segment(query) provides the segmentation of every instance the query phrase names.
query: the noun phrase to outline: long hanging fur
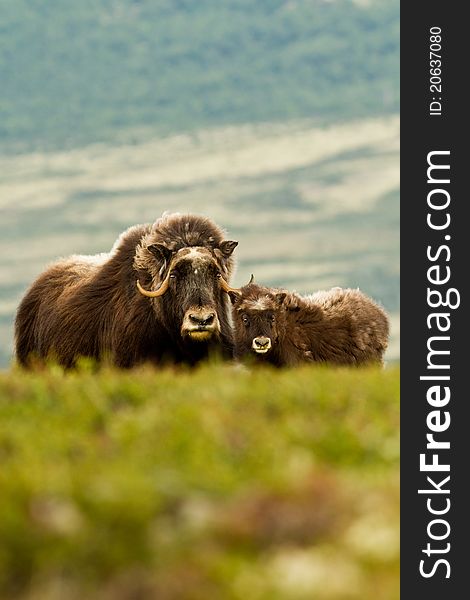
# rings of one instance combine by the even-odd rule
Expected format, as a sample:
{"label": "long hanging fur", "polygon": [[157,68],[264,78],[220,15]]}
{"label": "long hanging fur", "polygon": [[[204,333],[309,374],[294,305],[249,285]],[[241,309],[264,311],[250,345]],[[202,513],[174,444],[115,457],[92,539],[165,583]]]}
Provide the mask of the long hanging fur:
{"label": "long hanging fur", "polygon": [[[136,288],[137,277],[143,286],[152,283],[158,287],[169,264],[164,256],[155,256],[147,247],[159,243],[173,253],[186,246],[197,246],[208,250],[228,282],[235,267],[231,253],[237,243],[224,241],[224,232],[208,218],[194,215],[166,214],[154,224],[132,226],[118,238],[110,253],[93,256],[71,256],[52,265],[36,279],[21,302],[16,315],[15,328],[16,355],[20,364],[27,366],[33,361],[51,358],[68,367],[74,365],[78,357],[83,356],[99,359],[108,358],[118,366],[128,367],[147,360],[159,363],[163,360],[194,362],[207,353],[201,344],[188,345],[182,342],[178,324],[167,321],[173,313],[167,301],[150,300],[139,293]],[[220,335],[217,342],[225,352],[230,352],[232,345],[228,303],[224,292],[220,292],[215,299],[220,329]]]}

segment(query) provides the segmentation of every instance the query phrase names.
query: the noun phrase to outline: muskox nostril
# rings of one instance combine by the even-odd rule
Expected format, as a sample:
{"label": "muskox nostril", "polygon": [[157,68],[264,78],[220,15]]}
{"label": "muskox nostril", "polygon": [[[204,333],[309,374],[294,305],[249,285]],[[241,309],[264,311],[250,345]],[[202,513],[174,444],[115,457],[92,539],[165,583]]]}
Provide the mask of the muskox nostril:
{"label": "muskox nostril", "polygon": [[214,322],[215,316],[215,314],[213,313],[209,315],[208,315],[203,322],[204,325],[210,325]]}
{"label": "muskox nostril", "polygon": [[255,338],[254,342],[256,346],[260,348],[264,348],[268,345],[270,341],[269,338],[263,337],[258,337],[260,338]]}
{"label": "muskox nostril", "polygon": [[190,321],[194,324],[200,326],[208,326],[214,323],[215,319],[215,313],[208,313],[201,315],[190,314],[189,317]]}

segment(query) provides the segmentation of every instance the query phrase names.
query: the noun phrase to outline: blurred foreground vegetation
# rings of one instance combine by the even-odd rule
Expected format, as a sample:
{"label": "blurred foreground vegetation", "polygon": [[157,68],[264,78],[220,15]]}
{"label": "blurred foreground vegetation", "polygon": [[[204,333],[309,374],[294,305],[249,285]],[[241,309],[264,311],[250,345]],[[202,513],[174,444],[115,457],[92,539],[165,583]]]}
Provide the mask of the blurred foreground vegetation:
{"label": "blurred foreground vegetation", "polygon": [[16,370],[0,373],[0,598],[33,600],[124,599],[349,599],[398,599],[398,461],[399,445],[398,368],[361,370],[310,368],[280,371],[258,369],[252,372],[221,365],[209,365],[195,371],[142,369],[126,372],[84,370],[66,374],[55,368],[31,374]]}

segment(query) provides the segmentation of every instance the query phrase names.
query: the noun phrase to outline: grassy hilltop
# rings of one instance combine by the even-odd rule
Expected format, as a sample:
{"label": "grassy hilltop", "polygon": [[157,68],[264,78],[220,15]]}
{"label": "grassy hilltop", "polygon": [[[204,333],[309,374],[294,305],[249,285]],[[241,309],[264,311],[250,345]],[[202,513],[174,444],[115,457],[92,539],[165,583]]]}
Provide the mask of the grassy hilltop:
{"label": "grassy hilltop", "polygon": [[53,600],[154,598],[179,600],[238,599],[395,600],[398,596],[398,369],[362,370],[306,368],[280,371],[241,371],[225,365],[208,365],[195,371],[142,369],[128,372],[86,370],[65,375],[55,368],[42,373],[12,372],[0,374],[0,597],[4,599]]}

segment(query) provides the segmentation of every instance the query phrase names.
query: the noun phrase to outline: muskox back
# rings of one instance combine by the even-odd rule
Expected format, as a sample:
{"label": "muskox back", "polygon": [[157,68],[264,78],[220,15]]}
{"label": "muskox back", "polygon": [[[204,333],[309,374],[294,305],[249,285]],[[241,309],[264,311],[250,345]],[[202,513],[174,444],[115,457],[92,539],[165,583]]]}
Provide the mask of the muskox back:
{"label": "muskox back", "polygon": [[347,365],[357,365],[369,363],[381,363],[388,343],[389,327],[387,315],[379,305],[358,290],[336,288],[305,296],[279,289],[250,284],[241,289],[239,294],[231,294],[235,335],[235,356],[241,358],[250,355],[259,360],[267,361],[277,366],[299,364],[303,362],[324,362]]}
{"label": "muskox back", "polygon": [[[110,253],[93,256],[72,256],[54,264],[36,279],[19,306],[15,324],[16,356],[21,365],[29,365],[33,359],[53,359],[66,366],[72,366],[80,355],[97,359],[108,358],[117,365],[126,367],[148,360],[159,363],[165,360],[193,362],[205,357],[212,348],[230,355],[232,343],[226,295],[215,272],[221,272],[224,283],[229,280],[233,269],[232,252],[237,243],[223,240],[223,232],[209,219],[195,215],[165,215],[153,225],[133,226],[120,236]],[[187,299],[196,310],[203,310],[202,301],[209,303],[218,327],[207,328],[207,336],[201,336],[205,343],[195,344],[194,339],[183,339],[180,322],[175,321],[185,313],[181,306]],[[177,293],[168,286],[169,270],[183,264],[190,267],[193,259],[205,274],[197,291],[180,286]],[[135,287],[138,280],[141,288],[158,289],[166,279],[169,292],[160,298],[147,298]],[[203,329],[201,324],[194,326]]]}

